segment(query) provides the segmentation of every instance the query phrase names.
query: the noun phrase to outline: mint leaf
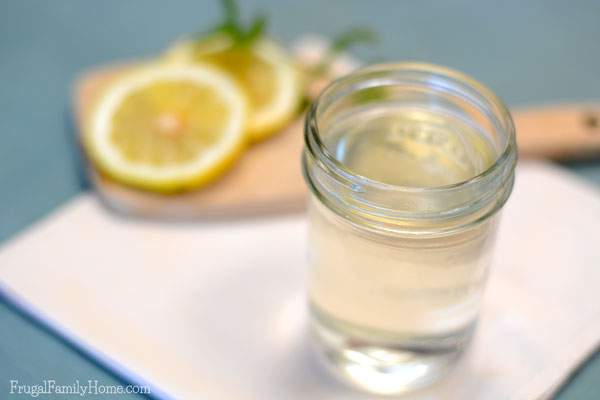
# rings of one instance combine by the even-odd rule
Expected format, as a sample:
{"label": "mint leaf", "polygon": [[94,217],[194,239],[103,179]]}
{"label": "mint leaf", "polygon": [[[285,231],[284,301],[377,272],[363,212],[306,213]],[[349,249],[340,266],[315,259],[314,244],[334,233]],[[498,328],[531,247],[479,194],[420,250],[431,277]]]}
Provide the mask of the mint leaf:
{"label": "mint leaf", "polygon": [[335,54],[343,52],[356,45],[357,44],[371,44],[377,42],[377,36],[375,32],[369,28],[365,27],[354,27],[343,32],[334,38],[330,47],[330,52]]}

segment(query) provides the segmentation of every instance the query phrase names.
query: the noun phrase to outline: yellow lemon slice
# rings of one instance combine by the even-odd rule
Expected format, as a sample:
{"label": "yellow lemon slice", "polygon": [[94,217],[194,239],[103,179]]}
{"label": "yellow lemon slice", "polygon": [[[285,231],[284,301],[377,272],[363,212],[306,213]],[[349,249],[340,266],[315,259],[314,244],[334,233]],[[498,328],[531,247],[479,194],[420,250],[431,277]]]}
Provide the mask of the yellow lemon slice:
{"label": "yellow lemon slice", "polygon": [[244,132],[246,109],[245,99],[237,84],[227,75],[212,67],[200,64],[180,65],[157,64],[140,68],[123,76],[111,84],[102,95],[88,121],[84,144],[92,160],[102,171],[118,181],[143,189],[162,192],[172,192],[197,187],[214,179],[227,169],[241,152],[245,142]]}
{"label": "yellow lemon slice", "polygon": [[209,63],[228,73],[243,89],[248,99],[248,117],[246,123],[246,132],[251,140],[259,140],[265,138],[278,131],[296,116],[302,95],[300,74],[292,59],[281,46],[270,40],[262,39],[248,46],[235,46],[230,38],[224,35],[216,35],[201,42],[184,41],[176,43],[167,53],[167,60],[176,61]]}

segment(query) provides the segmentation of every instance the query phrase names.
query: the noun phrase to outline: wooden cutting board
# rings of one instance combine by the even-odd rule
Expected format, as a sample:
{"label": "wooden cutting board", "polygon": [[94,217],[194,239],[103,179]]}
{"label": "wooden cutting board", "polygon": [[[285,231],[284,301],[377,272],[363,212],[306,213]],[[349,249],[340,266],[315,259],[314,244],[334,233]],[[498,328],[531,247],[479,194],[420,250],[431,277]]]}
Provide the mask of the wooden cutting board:
{"label": "wooden cutting board", "polygon": [[[302,146],[302,132],[303,118],[297,118],[284,131],[261,143],[250,147],[233,168],[215,182],[199,190],[173,195],[163,195],[134,189],[116,182],[101,174],[88,162],[89,177],[94,187],[104,201],[113,208],[128,214],[157,217],[230,216],[249,215],[276,212],[283,212],[302,209],[304,203],[305,189],[301,174],[300,157]],[[82,125],[94,103],[104,88],[123,71],[123,66],[115,66],[91,71],[85,74],[76,82],[74,94],[74,108],[80,134],[83,130]]]}
{"label": "wooden cutting board", "polygon": [[[102,175],[89,164],[88,168],[90,180],[104,202],[113,208],[128,214],[150,217],[170,217],[179,218],[202,217],[232,217],[296,211],[303,208],[306,195],[306,188],[301,175],[300,161],[303,144],[303,115],[280,133],[265,141],[250,147],[235,166],[215,182],[199,190],[173,195],[163,195],[137,190],[120,184]],[[518,133],[517,137],[521,156],[527,157],[561,159],[588,157],[600,154],[600,105],[588,104],[570,104],[517,110],[513,113]],[[86,117],[104,87],[123,70],[123,66],[101,68],[85,73],[76,83],[74,93],[74,109],[81,133],[81,123]]]}

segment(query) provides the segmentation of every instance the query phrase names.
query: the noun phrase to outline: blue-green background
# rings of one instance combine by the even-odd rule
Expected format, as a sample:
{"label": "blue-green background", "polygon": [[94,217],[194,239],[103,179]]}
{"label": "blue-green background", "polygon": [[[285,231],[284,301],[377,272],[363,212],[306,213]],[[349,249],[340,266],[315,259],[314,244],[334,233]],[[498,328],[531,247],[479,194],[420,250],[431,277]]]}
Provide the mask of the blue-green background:
{"label": "blue-green background", "polygon": [[[0,242],[5,241],[59,205],[86,188],[81,176],[73,136],[70,107],[70,93],[75,77],[87,68],[114,60],[150,56],[161,50],[172,40],[186,33],[206,29],[220,14],[215,1],[110,0],[96,1],[72,0],[0,0]],[[506,1],[294,0],[243,1],[242,7],[245,12],[264,10],[271,16],[271,32],[286,43],[307,31],[331,36],[349,26],[366,25],[379,31],[380,43],[376,46],[358,48],[354,54],[365,60],[422,60],[446,65],[463,71],[486,83],[511,106],[556,102],[600,99],[600,2],[592,0],[562,1],[520,0]],[[117,382],[115,378],[0,300],[0,398],[8,398],[9,378],[32,383],[48,377],[66,383],[76,380],[97,379],[104,383]],[[559,400],[600,398],[600,356],[595,356],[561,393]],[[600,160],[565,166],[600,185]]]}

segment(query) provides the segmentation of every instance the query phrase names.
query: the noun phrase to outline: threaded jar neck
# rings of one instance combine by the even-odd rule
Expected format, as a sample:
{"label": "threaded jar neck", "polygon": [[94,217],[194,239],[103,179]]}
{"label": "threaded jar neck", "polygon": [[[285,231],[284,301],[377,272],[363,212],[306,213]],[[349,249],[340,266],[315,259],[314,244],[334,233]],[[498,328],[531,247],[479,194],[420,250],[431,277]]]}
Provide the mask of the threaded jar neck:
{"label": "threaded jar neck", "polygon": [[[460,230],[484,220],[494,214],[506,201],[512,189],[516,159],[515,129],[509,112],[500,100],[488,89],[474,80],[458,72],[434,65],[413,63],[377,65],[360,70],[332,83],[313,104],[306,118],[305,129],[305,149],[303,159],[303,172],[308,185],[315,196],[327,207],[350,222],[368,229],[405,234],[443,234]],[[355,170],[328,146],[329,135],[335,130],[342,118],[359,114],[366,109],[375,110],[391,106],[401,109],[416,108],[426,110],[434,115],[448,116],[480,133],[493,149],[494,159],[474,175],[449,184],[430,186],[401,185],[374,179]],[[417,123],[411,125],[409,134],[418,136],[430,127]]]}

